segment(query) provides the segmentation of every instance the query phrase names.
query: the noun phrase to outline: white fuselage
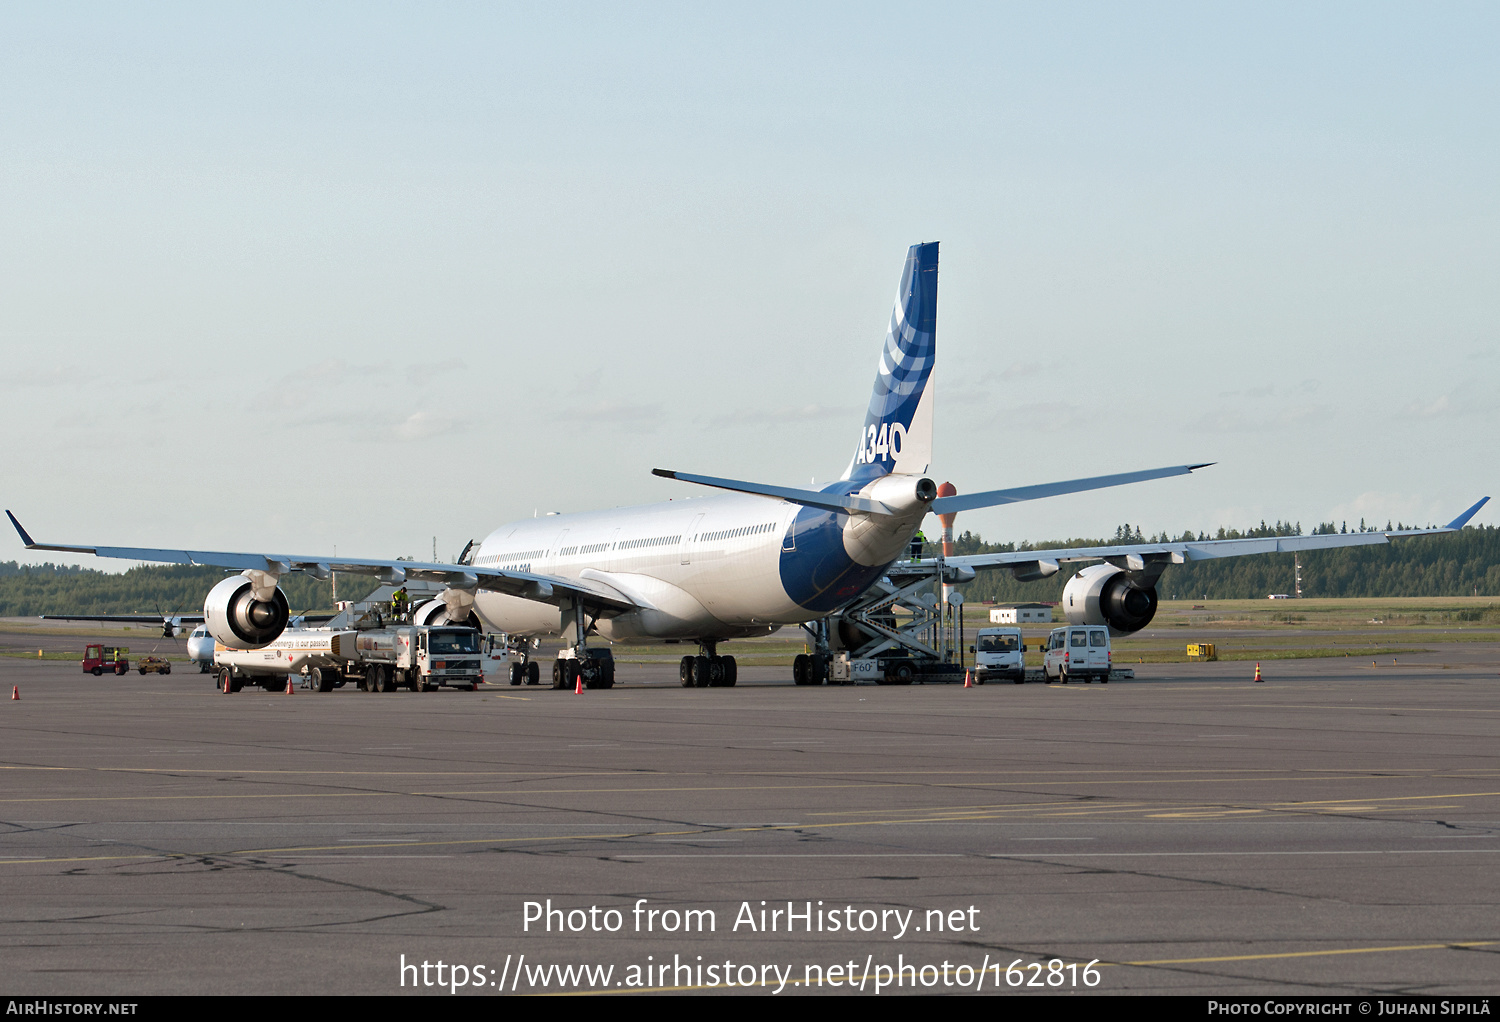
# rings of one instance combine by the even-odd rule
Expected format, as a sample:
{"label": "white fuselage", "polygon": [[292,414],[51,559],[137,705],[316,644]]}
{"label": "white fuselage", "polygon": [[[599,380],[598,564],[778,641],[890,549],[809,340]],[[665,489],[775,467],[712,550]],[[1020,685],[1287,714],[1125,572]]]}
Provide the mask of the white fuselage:
{"label": "white fuselage", "polygon": [[[548,516],[506,524],[484,538],[472,563],[476,565],[601,583],[642,608],[597,620],[597,632],[611,641],[647,641],[664,638],[732,638],[763,634],[819,615],[789,595],[784,573],[802,574],[802,561],[838,562],[863,571],[870,581],[903,550],[926,509],[876,523],[856,522],[780,500],[757,496],[723,495],[596,512]],[[514,634],[558,635],[567,621],[556,606],[483,590],[476,594],[475,609],[489,628]]]}

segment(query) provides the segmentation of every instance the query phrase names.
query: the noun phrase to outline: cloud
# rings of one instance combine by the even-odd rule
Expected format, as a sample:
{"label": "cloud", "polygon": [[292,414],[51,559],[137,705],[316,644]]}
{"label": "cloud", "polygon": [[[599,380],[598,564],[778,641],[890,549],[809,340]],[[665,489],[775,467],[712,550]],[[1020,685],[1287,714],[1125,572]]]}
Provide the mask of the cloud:
{"label": "cloud", "polygon": [[1363,518],[1367,525],[1383,527],[1386,521],[1402,522],[1408,525],[1447,521],[1452,514],[1451,508],[1447,517],[1442,517],[1442,509],[1429,499],[1409,494],[1369,491],[1331,508],[1326,519],[1339,523],[1347,522],[1352,529]]}
{"label": "cloud", "polygon": [[422,441],[457,432],[461,424],[457,417],[424,411],[418,411],[413,413],[391,430],[394,438],[401,441]]}
{"label": "cloud", "polygon": [[1435,418],[1445,416],[1452,413],[1456,410],[1448,395],[1442,395],[1434,401],[1429,402],[1415,401],[1409,403],[1403,407],[1402,414],[1407,417],[1416,418]]}
{"label": "cloud", "polygon": [[565,419],[569,421],[615,423],[619,424],[644,423],[654,426],[660,423],[664,415],[663,406],[657,403],[641,404],[612,401],[579,401],[569,404]]}
{"label": "cloud", "polygon": [[72,364],[46,367],[20,367],[6,373],[7,382],[13,386],[26,387],[46,387],[77,384],[97,380],[102,374],[102,370],[96,366]]}
{"label": "cloud", "polygon": [[789,423],[804,423],[844,418],[853,423],[857,422],[857,412],[847,407],[832,407],[815,403],[798,406],[783,406],[772,409],[739,409],[721,414],[712,418],[709,423],[714,426],[735,425],[777,425]]}

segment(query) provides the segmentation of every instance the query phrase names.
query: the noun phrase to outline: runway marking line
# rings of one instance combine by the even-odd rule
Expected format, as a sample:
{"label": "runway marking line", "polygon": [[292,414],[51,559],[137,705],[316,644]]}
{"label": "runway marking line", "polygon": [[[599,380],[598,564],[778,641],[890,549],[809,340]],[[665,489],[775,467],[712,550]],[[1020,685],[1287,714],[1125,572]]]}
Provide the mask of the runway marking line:
{"label": "runway marking line", "polygon": [[[1365,948],[1351,948],[1301,952],[1268,953],[1249,955],[1124,962],[1096,961],[1092,963],[1096,968],[1129,966],[1134,967],[1186,964],[1208,964],[1225,962],[1267,960],[1372,953],[1393,953],[1430,950],[1453,950],[1496,945],[1499,941],[1467,941],[1449,943]],[[538,996],[564,997],[597,996],[604,994],[643,994],[679,991],[722,990],[724,986],[696,985],[686,985],[630,989],[604,989],[549,992]],[[776,985],[779,981],[765,980],[741,985],[747,987],[765,987]],[[1063,964],[1063,969],[1086,964],[1081,962]],[[787,985],[800,988],[803,984],[794,980]],[[867,972],[861,982],[875,977]],[[854,981],[852,976],[848,983],[853,987]]]}

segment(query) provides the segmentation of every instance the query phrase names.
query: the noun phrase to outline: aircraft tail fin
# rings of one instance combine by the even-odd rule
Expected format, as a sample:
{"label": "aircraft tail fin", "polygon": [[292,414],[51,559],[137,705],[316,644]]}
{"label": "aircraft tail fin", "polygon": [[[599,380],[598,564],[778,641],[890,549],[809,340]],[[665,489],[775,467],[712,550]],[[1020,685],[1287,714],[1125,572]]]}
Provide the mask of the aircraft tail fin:
{"label": "aircraft tail fin", "polygon": [[939,242],[915,244],[909,249],[886,339],[881,351],[874,388],[854,456],[844,474],[843,479],[870,480],[891,473],[925,474],[930,464],[932,452],[933,367],[935,348]]}

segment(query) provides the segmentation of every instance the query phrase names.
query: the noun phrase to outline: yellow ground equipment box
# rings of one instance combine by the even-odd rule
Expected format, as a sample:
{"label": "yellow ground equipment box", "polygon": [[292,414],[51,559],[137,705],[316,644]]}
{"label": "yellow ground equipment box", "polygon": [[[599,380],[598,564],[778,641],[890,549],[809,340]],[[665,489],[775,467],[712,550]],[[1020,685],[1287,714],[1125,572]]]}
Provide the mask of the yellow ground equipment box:
{"label": "yellow ground equipment box", "polygon": [[1187,645],[1186,650],[1188,658],[1196,660],[1218,661],[1215,645],[1211,643],[1196,643]]}

